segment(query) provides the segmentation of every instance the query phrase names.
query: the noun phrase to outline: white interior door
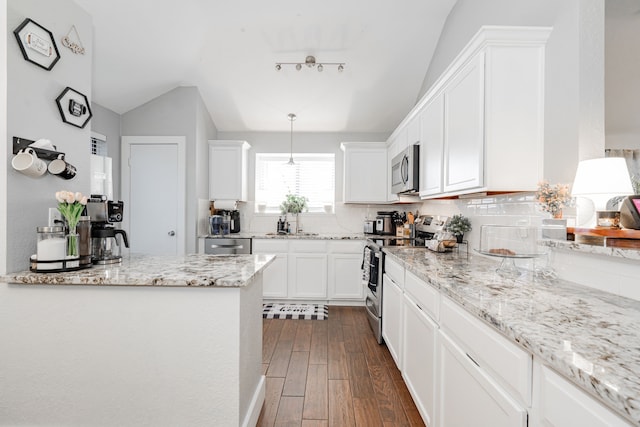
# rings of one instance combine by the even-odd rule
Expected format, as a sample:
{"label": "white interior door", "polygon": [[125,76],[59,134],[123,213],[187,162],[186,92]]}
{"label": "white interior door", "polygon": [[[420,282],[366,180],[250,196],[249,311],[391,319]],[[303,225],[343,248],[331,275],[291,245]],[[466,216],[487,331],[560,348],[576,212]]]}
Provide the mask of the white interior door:
{"label": "white interior door", "polygon": [[123,137],[122,181],[125,218],[123,222],[129,236],[130,252],[156,255],[174,255],[183,254],[185,250],[185,196],[184,137]]}

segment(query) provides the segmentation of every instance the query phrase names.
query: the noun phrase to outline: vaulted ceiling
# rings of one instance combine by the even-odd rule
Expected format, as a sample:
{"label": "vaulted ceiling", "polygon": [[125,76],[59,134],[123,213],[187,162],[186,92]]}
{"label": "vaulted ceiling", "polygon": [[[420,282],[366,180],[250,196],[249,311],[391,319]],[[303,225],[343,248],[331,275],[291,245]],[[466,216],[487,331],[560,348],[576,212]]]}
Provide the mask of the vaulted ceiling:
{"label": "vaulted ceiling", "polygon": [[[170,0],[74,0],[93,17],[94,28],[92,101],[122,114],[178,86],[197,86],[219,131],[283,131],[289,129],[288,112],[297,113],[296,129],[300,131],[355,132],[387,132],[393,130],[415,103],[444,23],[456,0],[325,0],[312,2],[307,0]],[[285,66],[277,72],[274,65],[279,62],[303,62],[308,55],[314,55],[317,62],[345,62],[345,70],[339,73],[336,66],[325,66],[322,73],[316,68]]]}

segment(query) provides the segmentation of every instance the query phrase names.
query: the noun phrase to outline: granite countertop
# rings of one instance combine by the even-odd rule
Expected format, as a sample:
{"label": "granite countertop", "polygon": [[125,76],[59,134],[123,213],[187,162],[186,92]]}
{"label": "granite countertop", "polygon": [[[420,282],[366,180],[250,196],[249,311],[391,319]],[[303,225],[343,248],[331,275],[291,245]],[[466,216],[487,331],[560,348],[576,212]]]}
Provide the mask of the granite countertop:
{"label": "granite countertop", "polygon": [[324,240],[366,240],[368,236],[362,233],[309,233],[305,232],[297,234],[279,234],[271,232],[266,233],[254,232],[240,232],[242,233],[231,234],[223,236],[219,235],[202,235],[201,238],[243,238],[266,239],[301,239]]}
{"label": "granite countertop", "polygon": [[495,273],[500,262],[480,255],[465,256],[452,253],[439,254],[422,248],[407,249],[390,247],[383,250],[403,264],[407,269],[464,307],[471,313],[495,328],[508,338],[530,352],[583,389],[635,424],[640,426],[640,334],[637,329],[640,318],[640,302],[558,279],[534,277],[531,271],[517,279],[504,278]]}
{"label": "granite countertop", "polygon": [[121,264],[102,266],[96,265],[89,269],[60,273],[38,273],[26,271],[6,275],[2,280],[7,283],[18,284],[61,285],[135,286],[210,287],[240,287],[248,285],[256,274],[273,261],[274,255],[206,255],[192,254],[183,256],[157,256],[133,255],[124,258]]}

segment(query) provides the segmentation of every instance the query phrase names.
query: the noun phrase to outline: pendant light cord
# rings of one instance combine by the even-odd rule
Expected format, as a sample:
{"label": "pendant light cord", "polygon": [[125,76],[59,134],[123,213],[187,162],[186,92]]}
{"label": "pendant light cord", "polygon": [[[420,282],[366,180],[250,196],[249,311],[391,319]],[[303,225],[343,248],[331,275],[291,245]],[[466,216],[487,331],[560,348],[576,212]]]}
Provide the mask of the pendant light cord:
{"label": "pendant light cord", "polygon": [[290,121],[290,158],[288,164],[290,165],[295,165],[292,154],[293,142],[293,122],[296,118],[296,115],[292,113],[291,112],[288,116]]}

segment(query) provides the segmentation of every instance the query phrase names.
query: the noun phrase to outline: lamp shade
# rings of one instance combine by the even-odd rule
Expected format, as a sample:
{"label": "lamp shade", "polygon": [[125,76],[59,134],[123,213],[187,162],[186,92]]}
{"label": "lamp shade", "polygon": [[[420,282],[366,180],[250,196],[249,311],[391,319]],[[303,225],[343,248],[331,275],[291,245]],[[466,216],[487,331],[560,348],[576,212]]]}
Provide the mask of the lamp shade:
{"label": "lamp shade", "polygon": [[578,166],[572,188],[572,196],[581,196],[591,199],[594,203],[596,210],[605,210],[607,201],[615,197],[633,194],[633,189],[625,159],[621,158],[609,157],[611,158],[600,158],[581,161]]}

